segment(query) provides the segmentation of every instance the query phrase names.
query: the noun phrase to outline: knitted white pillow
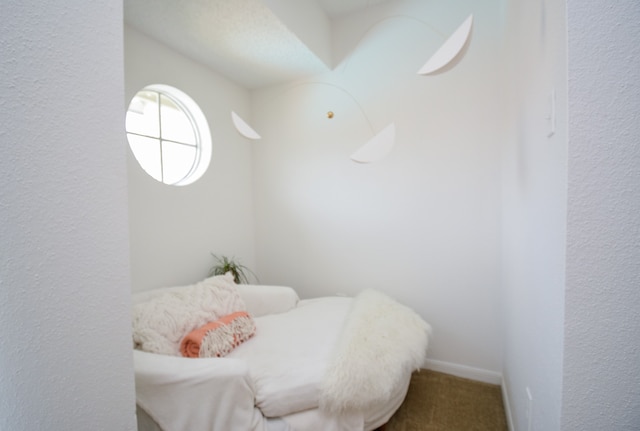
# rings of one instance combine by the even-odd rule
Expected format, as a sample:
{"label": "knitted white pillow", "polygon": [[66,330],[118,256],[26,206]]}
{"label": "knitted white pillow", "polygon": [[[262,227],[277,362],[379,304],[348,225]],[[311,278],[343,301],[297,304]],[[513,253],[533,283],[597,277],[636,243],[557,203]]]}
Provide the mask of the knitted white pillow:
{"label": "knitted white pillow", "polygon": [[133,309],[133,336],[134,348],[148,352],[177,356],[181,356],[180,349],[180,343],[183,337],[195,329],[229,314],[247,310],[230,273],[223,276],[210,277],[194,285],[188,286],[162,294],[148,301],[135,305]]}

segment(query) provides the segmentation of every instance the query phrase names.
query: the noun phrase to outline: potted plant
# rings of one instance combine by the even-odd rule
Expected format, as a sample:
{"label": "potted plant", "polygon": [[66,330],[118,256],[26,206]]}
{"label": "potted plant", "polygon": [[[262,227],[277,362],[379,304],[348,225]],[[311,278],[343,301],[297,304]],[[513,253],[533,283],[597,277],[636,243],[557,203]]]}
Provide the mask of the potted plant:
{"label": "potted plant", "polygon": [[223,255],[221,256],[211,253],[216,262],[211,268],[209,272],[209,276],[223,275],[229,272],[231,272],[234,277],[235,284],[249,284],[249,280],[246,273],[250,273],[259,283],[257,276],[247,267],[239,262],[235,257],[229,258]]}

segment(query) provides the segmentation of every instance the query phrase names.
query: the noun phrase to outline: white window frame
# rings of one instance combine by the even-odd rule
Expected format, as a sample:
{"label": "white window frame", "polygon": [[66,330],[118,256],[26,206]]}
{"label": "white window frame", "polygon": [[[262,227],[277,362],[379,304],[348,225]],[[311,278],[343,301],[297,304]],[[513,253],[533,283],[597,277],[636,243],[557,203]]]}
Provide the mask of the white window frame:
{"label": "white window frame", "polygon": [[[199,179],[207,170],[210,163],[212,152],[212,146],[210,130],[205,115],[195,101],[185,93],[174,87],[162,84],[154,84],[145,87],[138,91],[152,91],[168,98],[180,108],[187,116],[193,128],[196,143],[195,148],[195,159],[191,169],[183,178],[176,182],[168,183],[164,181],[163,176],[159,179],[150,174],[145,170],[146,173],[156,180],[168,185],[182,186],[191,184]],[[160,147],[160,151],[162,151],[162,136],[158,137],[147,136],[148,138],[158,140]],[[144,168],[134,153],[137,162],[144,171]],[[161,162],[160,170],[162,175],[163,166]],[[132,134],[127,130],[127,138]],[[159,115],[160,128],[162,119]],[[130,143],[130,148],[133,154],[133,150]],[[157,104],[161,105],[159,99]]]}

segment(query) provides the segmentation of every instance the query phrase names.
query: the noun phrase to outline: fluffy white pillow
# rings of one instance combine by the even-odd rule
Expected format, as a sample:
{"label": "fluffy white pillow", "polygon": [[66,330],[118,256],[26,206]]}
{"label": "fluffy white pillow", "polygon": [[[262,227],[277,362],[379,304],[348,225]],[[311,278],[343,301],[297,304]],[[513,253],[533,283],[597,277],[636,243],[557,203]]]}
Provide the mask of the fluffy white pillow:
{"label": "fluffy white pillow", "polygon": [[181,356],[180,349],[180,343],[183,337],[195,329],[229,314],[247,310],[230,273],[223,276],[210,277],[196,284],[168,292],[144,302],[135,305],[133,309],[133,339],[135,348],[146,352],[177,356]]}

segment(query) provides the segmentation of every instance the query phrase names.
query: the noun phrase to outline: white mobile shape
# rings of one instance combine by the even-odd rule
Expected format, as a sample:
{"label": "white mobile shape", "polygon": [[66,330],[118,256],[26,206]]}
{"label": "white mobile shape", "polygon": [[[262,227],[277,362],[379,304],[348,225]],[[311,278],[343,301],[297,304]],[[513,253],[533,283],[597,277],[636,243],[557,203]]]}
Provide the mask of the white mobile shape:
{"label": "white mobile shape", "polygon": [[237,114],[233,111],[231,111],[231,115],[233,123],[238,132],[242,135],[249,139],[256,140],[261,139],[261,136],[256,132]]}
{"label": "white mobile shape", "polygon": [[473,19],[473,15],[470,15],[460,26],[431,57],[422,67],[417,73],[421,75],[426,75],[438,71],[448,64],[461,52],[467,41],[471,31]]}
{"label": "white mobile shape", "polygon": [[352,154],[350,158],[354,161],[360,163],[371,163],[383,159],[391,150],[395,141],[395,123],[391,123],[385,128],[377,134],[363,146],[358,150]]}

